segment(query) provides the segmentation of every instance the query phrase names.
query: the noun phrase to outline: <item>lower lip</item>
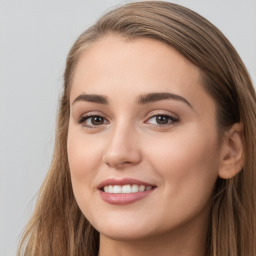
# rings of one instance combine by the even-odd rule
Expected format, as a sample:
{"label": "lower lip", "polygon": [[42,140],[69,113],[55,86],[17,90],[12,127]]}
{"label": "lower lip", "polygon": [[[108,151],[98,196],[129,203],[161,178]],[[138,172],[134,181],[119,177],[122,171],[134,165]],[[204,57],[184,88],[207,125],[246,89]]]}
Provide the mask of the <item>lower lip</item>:
{"label": "lower lip", "polygon": [[146,197],[152,192],[155,190],[154,189],[150,190],[141,192],[129,193],[107,193],[103,191],[100,190],[100,195],[103,200],[104,201],[110,204],[117,205],[123,205],[130,204]]}

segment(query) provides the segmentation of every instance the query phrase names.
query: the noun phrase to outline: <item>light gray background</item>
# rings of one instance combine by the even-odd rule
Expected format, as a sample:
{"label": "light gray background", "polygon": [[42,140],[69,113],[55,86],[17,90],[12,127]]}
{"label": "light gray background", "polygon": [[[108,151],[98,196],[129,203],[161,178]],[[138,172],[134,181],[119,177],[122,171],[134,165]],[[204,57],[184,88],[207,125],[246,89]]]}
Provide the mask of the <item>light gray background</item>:
{"label": "light gray background", "polygon": [[[62,84],[62,77],[66,56],[72,44],[81,32],[98,18],[104,12],[117,5],[131,1],[111,0],[20,0],[0,0],[0,256],[14,256],[22,230],[30,215],[35,201],[36,196],[50,163],[54,140],[56,111]],[[172,0],[198,12],[207,18],[223,31],[241,55],[255,83],[256,79],[256,0]]]}

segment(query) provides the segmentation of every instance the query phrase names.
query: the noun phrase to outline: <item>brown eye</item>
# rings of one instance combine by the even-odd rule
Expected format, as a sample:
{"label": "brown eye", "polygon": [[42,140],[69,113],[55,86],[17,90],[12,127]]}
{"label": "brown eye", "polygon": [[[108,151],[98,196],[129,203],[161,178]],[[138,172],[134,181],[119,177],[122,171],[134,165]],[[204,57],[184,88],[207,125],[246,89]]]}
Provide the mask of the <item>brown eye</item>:
{"label": "brown eye", "polygon": [[97,115],[93,115],[89,116],[85,116],[81,117],[80,121],[79,119],[79,124],[81,124],[86,127],[90,128],[94,128],[92,127],[103,125],[108,123],[108,122],[104,117]]}
{"label": "brown eye", "polygon": [[163,125],[171,125],[179,121],[178,120],[178,119],[168,115],[155,115],[151,117],[147,120],[146,124],[147,123],[160,126]]}
{"label": "brown eye", "polygon": [[168,116],[160,115],[158,116],[156,116],[156,123],[159,124],[168,124],[169,120],[169,117]]}
{"label": "brown eye", "polygon": [[89,118],[91,118],[91,123],[94,125],[100,125],[104,123],[104,118],[103,118],[99,116],[94,116]]}

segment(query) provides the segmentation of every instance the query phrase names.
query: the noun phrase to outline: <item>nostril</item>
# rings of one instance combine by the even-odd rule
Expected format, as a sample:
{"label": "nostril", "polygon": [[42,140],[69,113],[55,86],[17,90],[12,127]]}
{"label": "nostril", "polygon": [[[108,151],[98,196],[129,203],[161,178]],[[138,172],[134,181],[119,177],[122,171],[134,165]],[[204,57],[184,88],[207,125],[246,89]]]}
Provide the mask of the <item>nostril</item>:
{"label": "nostril", "polygon": [[141,153],[140,146],[137,139],[136,141],[130,136],[125,131],[125,129],[128,129],[127,126],[125,127],[118,128],[110,139],[109,144],[106,145],[105,152],[103,152],[102,159],[103,159],[103,163],[113,168],[118,168],[120,169],[130,165],[138,164],[141,160]]}
{"label": "nostril", "polygon": [[112,154],[108,154],[110,155],[105,155],[103,158],[103,162],[109,166],[115,168],[122,168],[128,165],[131,165],[132,163],[133,162],[126,159],[129,157],[125,157],[120,154],[121,155],[115,154],[116,155]]}

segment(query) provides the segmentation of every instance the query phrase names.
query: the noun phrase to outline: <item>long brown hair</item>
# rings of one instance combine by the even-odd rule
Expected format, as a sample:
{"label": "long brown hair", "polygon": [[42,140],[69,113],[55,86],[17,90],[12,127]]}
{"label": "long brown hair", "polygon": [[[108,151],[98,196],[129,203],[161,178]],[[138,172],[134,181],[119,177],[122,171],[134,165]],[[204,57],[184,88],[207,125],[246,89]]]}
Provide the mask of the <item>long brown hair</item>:
{"label": "long brown hair", "polygon": [[243,140],[245,151],[245,160],[243,168],[235,177],[227,180],[218,179],[213,194],[212,205],[207,242],[207,256],[256,256],[256,211],[255,206],[256,196],[256,98],[254,89],[247,71],[237,52],[221,32],[207,20],[191,10],[175,4],[159,1],[147,1],[127,4],[107,13],[81,35],[75,43],[67,57],[66,68],[64,76],[64,88],[59,111],[54,155],[49,172],[42,186],[33,216],[28,224],[21,243],[18,254],[43,256],[48,255],[75,256],[93,256],[97,255],[99,244],[99,234],[82,214],[75,200],[72,190],[69,166],[67,159],[67,139],[69,114],[69,94],[72,83],[73,74],[82,52],[89,48],[91,44],[108,34],[116,34],[130,39],[144,37],[158,40],[174,48],[202,71],[205,90],[212,96],[216,103],[217,109],[217,121],[220,135],[233,124],[239,122],[244,125]]}

